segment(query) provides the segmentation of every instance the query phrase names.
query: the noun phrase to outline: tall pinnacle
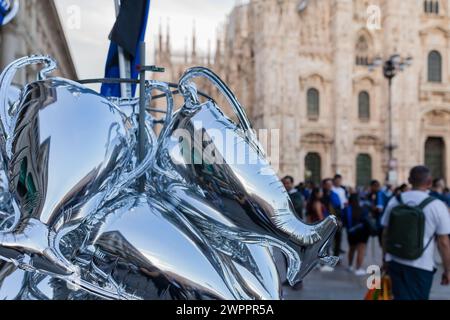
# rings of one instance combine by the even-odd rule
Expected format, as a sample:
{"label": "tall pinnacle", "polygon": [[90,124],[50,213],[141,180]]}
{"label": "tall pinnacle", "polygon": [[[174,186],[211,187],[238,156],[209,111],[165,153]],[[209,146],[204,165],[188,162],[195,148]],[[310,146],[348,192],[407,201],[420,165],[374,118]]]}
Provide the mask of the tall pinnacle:
{"label": "tall pinnacle", "polygon": [[159,38],[158,45],[158,49],[161,53],[163,50],[163,43],[162,26],[162,21],[160,17],[159,26],[159,34],[158,38]]}
{"label": "tall pinnacle", "polygon": [[170,34],[170,19],[168,16],[167,20],[166,33],[166,52],[169,53],[171,52]]}
{"label": "tall pinnacle", "polygon": [[196,56],[196,23],[194,19],[193,23],[193,27],[192,44],[192,59],[195,60]]}

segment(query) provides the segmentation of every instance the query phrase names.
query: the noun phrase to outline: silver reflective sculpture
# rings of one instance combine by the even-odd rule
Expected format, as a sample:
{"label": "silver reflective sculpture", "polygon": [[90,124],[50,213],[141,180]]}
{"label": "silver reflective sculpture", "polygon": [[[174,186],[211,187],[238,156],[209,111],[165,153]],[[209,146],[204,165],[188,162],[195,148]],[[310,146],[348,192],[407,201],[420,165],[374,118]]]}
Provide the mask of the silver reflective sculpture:
{"label": "silver reflective sculpture", "polygon": [[[184,98],[184,104],[176,113],[170,84],[147,80],[145,96],[148,102],[154,89],[160,91],[166,99],[167,108],[161,131],[157,135],[155,125],[162,122],[149,113],[146,119],[146,155],[142,162],[137,162],[138,99],[120,99],[103,96],[74,81],[48,76],[56,67],[55,60],[45,56],[33,56],[20,59],[10,64],[0,76],[0,139],[2,179],[0,217],[0,299],[19,299],[34,300],[59,299],[281,299],[279,271],[272,254],[273,248],[278,248],[286,255],[288,263],[288,279],[292,285],[301,280],[318,263],[334,264],[338,259],[327,256],[327,249],[338,224],[332,217],[316,225],[307,225],[296,217],[287,193],[271,168],[240,104],[223,82],[207,68],[194,68],[187,71],[180,81],[179,90]],[[239,123],[233,123],[213,100],[201,102],[192,79],[201,76],[209,80],[223,93],[235,112]],[[36,81],[26,85],[18,91],[11,84],[16,71],[31,64],[43,65]],[[138,193],[137,180],[146,177],[145,193]],[[244,155],[245,162],[236,161],[232,155]]]}
{"label": "silver reflective sculpture", "polygon": [[[336,221],[332,216],[317,225],[307,225],[295,215],[293,206],[285,189],[265,158],[265,154],[255,137],[243,108],[225,84],[212,71],[202,68],[192,68],[180,79],[180,90],[186,98],[185,105],[176,114],[168,131],[164,132],[163,142],[159,146],[154,170],[155,174],[154,184],[159,188],[161,195],[178,208],[198,227],[211,242],[223,247],[221,238],[236,242],[255,243],[269,247],[277,247],[283,251],[289,260],[288,279],[292,285],[301,280],[317,263],[319,259],[328,264],[334,264],[336,259],[326,256],[326,247],[336,228]],[[196,97],[195,88],[189,81],[196,77],[203,77],[209,80],[223,93],[235,112],[240,124],[234,123],[222,113],[221,109],[211,100],[201,104]]]}

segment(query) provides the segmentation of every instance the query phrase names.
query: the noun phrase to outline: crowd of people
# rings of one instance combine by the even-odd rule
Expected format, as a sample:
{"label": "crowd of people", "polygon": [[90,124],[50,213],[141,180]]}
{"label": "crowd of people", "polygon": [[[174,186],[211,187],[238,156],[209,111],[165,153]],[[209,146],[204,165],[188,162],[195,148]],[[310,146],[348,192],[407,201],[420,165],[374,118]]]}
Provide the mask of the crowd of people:
{"label": "crowd of people", "polygon": [[[365,276],[364,260],[367,243],[370,237],[377,237],[383,252],[383,266],[392,278],[395,299],[427,299],[431,288],[430,275],[434,270],[434,244],[438,243],[445,271],[442,277],[442,284],[448,284],[450,275],[450,193],[443,179],[432,179],[430,170],[422,165],[411,170],[408,182],[397,187],[387,184],[383,185],[377,180],[372,180],[368,186],[355,188],[343,185],[343,177],[337,173],[333,178],[326,178],[318,185],[310,181],[296,185],[292,176],[286,176],[281,180],[289,194],[298,216],[309,223],[316,223],[333,214],[340,224],[331,247],[332,254],[336,256],[347,253],[348,263],[348,270],[358,276]],[[413,244],[415,235],[411,236],[408,231],[423,228],[419,243],[421,247],[420,255],[405,259],[403,255]],[[345,228],[348,244],[348,253],[342,250],[342,235]],[[321,272],[329,272],[335,269],[325,265],[320,267]],[[402,246],[403,251],[390,248],[395,239],[400,239],[393,245]],[[415,225],[416,220],[423,224]],[[405,278],[405,274],[409,274],[410,278]],[[418,218],[414,220],[415,212]],[[409,239],[406,243],[403,239]]]}

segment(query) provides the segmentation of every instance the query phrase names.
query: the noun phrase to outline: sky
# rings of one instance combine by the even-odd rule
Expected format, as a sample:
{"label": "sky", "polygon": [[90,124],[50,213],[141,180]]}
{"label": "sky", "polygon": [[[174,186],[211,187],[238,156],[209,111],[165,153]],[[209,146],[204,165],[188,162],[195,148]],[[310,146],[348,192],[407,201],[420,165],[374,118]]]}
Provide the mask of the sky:
{"label": "sky", "polygon": [[[209,40],[214,51],[217,31],[226,20],[226,16],[231,12],[236,0],[151,0],[151,4],[146,39],[148,48],[147,55],[147,62],[152,63],[155,41],[159,31],[160,25],[162,25],[164,38],[169,23],[172,48],[173,50],[184,51],[186,40],[190,51],[194,20],[196,28],[198,50],[206,52]],[[79,79],[102,77],[109,44],[108,36],[115,21],[115,15],[114,0],[55,0],[78,74]]]}

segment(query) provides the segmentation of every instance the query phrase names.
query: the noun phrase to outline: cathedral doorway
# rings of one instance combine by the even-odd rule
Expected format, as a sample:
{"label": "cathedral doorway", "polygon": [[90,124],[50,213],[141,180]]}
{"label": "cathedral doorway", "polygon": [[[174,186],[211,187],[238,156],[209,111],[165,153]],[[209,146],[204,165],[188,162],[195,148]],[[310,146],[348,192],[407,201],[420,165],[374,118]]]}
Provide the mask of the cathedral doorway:
{"label": "cathedral doorway", "polygon": [[360,154],[357,156],[356,163],[356,186],[362,188],[368,187],[372,179],[372,160],[370,155],[368,154]]}
{"label": "cathedral doorway", "polygon": [[445,143],[442,137],[430,137],[426,140],[425,147],[425,165],[431,170],[433,178],[445,178],[446,171],[445,164]]}
{"label": "cathedral doorway", "polygon": [[321,158],[319,154],[317,153],[308,153],[305,158],[305,181],[312,181],[315,185],[320,185],[322,172],[321,174]]}

